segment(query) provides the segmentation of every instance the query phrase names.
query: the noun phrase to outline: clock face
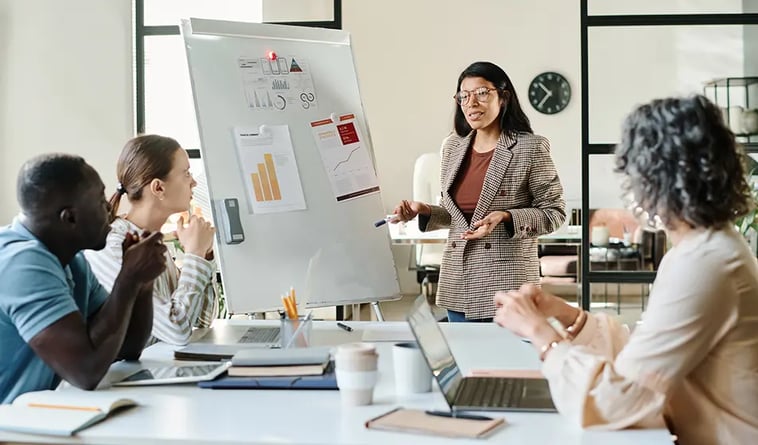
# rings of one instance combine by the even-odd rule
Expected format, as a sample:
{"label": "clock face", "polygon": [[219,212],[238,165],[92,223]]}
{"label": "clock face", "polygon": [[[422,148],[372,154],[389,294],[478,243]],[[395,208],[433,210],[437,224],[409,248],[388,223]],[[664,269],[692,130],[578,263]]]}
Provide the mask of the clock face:
{"label": "clock face", "polygon": [[544,114],[554,114],[560,112],[568,105],[571,95],[571,88],[566,78],[559,74],[554,72],[546,72],[540,74],[534,78],[529,87],[529,101],[536,110]]}

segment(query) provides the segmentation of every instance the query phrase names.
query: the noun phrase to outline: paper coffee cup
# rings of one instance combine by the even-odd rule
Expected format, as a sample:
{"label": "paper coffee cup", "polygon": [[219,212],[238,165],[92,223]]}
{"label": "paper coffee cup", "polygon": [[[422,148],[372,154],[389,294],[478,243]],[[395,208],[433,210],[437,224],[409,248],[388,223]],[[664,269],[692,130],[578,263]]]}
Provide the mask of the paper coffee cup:
{"label": "paper coffee cup", "polygon": [[431,391],[432,381],[432,374],[425,359],[420,350],[417,343],[413,342],[396,343],[393,347],[393,355],[396,395],[404,395],[427,392]]}
{"label": "paper coffee cup", "polygon": [[335,355],[335,371],[342,402],[347,405],[367,405],[373,402],[373,391],[377,381],[377,373],[378,357],[374,345],[359,343],[351,343],[338,346]]}

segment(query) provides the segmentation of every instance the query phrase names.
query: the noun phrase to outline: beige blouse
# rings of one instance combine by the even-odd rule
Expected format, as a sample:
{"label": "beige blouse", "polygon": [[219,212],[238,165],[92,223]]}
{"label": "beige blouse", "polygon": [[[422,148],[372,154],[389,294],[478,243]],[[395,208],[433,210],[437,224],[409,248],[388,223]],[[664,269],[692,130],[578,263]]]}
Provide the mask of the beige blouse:
{"label": "beige blouse", "polygon": [[662,426],[664,419],[681,444],[744,444],[758,442],[758,263],[740,234],[730,227],[722,230],[712,229],[698,231],[685,238],[663,258],[651,294],[647,311],[632,334],[612,318],[604,314],[592,314],[583,329],[572,344],[560,344],[549,352],[543,365],[543,372],[549,381],[554,401],[560,412],[572,418],[582,426],[609,429]]}

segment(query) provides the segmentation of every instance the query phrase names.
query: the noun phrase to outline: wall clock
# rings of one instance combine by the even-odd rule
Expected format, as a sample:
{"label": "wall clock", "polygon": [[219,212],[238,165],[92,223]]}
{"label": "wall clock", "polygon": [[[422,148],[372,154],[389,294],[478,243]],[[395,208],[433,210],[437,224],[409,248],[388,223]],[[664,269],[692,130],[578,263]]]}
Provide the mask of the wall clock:
{"label": "wall clock", "polygon": [[571,89],[569,84],[565,77],[560,74],[553,72],[545,72],[536,76],[529,85],[529,101],[536,110],[544,114],[555,114],[565,109],[569,102],[571,97]]}

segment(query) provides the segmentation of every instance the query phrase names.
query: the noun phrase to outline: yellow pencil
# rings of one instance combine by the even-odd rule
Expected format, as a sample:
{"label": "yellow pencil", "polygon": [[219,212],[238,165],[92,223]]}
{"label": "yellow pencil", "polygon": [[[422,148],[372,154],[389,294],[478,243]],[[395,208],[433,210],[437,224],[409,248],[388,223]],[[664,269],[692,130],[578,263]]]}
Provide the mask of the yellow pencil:
{"label": "yellow pencil", "polygon": [[294,314],[291,307],[291,303],[288,297],[287,297],[283,295],[281,297],[284,307],[284,309],[286,313],[288,318],[292,319]]}
{"label": "yellow pencil", "polygon": [[297,304],[294,287],[291,287],[290,290],[290,296],[289,294],[290,301],[294,310],[295,316],[295,318],[298,318],[298,311]]}
{"label": "yellow pencil", "polygon": [[101,411],[101,409],[96,407],[88,407],[78,406],[62,405],[39,403],[29,403],[28,406],[31,407],[41,408],[58,409],[63,409],[85,411]]}

